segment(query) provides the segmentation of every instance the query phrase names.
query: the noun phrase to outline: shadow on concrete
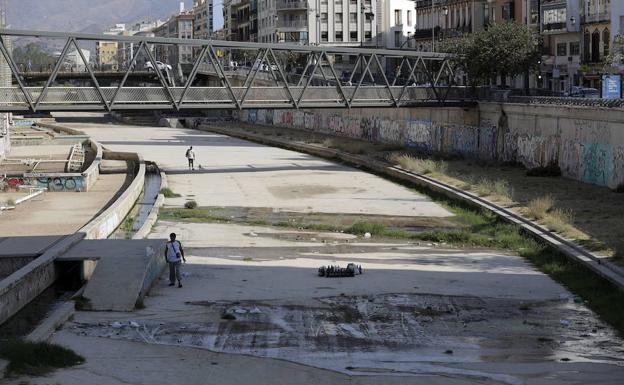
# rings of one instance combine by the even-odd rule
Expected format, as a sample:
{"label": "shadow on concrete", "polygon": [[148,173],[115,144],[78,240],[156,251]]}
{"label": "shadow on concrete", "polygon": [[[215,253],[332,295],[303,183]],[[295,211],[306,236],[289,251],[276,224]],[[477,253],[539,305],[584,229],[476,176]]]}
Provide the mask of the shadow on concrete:
{"label": "shadow on concrete", "polygon": [[199,174],[210,174],[233,173],[245,173],[264,172],[287,171],[348,171],[347,167],[329,164],[328,165],[310,166],[302,166],[294,165],[284,166],[254,167],[250,165],[245,167],[237,167],[213,169],[200,169],[196,168],[195,170],[181,169],[170,169],[164,168],[163,171],[168,175]]}

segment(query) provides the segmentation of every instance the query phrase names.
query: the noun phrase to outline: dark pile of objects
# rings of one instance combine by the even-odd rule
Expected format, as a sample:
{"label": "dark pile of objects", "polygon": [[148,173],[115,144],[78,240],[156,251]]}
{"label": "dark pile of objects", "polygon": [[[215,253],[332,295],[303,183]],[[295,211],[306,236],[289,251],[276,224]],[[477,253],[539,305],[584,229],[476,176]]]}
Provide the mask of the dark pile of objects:
{"label": "dark pile of objects", "polygon": [[318,275],[321,277],[331,278],[338,277],[352,277],[362,274],[362,269],[361,265],[356,265],[353,263],[349,263],[346,268],[342,268],[339,266],[323,266],[318,269]]}

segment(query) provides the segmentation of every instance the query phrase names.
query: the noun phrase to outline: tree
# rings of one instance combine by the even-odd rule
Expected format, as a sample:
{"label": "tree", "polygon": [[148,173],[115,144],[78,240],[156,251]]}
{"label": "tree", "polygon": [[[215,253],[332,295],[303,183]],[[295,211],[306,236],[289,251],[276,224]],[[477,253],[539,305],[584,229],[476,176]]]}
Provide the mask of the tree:
{"label": "tree", "polygon": [[54,56],[43,50],[40,44],[32,42],[23,47],[18,47],[14,48],[12,54],[14,62],[19,66],[26,66],[29,61],[34,69],[47,68],[52,65],[56,64],[57,60]]}
{"label": "tree", "polygon": [[615,35],[613,42],[613,47],[610,53],[606,58],[605,63],[605,72],[613,72],[615,73],[624,71],[624,35]]}
{"label": "tree", "polygon": [[526,73],[538,68],[541,54],[540,49],[540,38],[525,26],[514,22],[504,22],[489,26],[488,29],[464,36],[449,43],[446,50],[457,55],[455,61],[455,66],[467,74],[470,84],[474,86],[484,83],[498,74],[512,76]]}

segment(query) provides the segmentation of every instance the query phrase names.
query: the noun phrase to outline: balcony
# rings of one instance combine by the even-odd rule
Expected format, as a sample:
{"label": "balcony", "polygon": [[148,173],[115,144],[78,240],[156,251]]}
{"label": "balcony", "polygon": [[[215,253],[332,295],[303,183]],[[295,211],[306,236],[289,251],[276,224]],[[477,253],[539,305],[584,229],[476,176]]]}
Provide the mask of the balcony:
{"label": "balcony", "polygon": [[307,27],[307,21],[305,20],[286,20],[280,19],[277,23],[277,27],[281,29],[306,29]]}
{"label": "balcony", "polygon": [[543,31],[546,32],[563,32],[567,31],[567,26],[566,22],[557,22],[555,23],[544,24],[543,27]]}
{"label": "balcony", "polygon": [[281,10],[305,10],[309,7],[307,1],[295,1],[281,0],[276,2],[276,10],[280,11]]}
{"label": "balcony", "polygon": [[610,22],[611,18],[610,12],[603,12],[601,13],[595,13],[587,15],[583,15],[581,18],[581,23],[584,24],[601,23]]}

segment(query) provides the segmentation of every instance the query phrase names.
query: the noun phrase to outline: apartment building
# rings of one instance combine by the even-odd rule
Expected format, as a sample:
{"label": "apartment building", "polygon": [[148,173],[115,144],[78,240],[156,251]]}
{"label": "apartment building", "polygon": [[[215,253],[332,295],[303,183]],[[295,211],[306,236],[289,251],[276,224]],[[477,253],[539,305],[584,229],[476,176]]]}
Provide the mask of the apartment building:
{"label": "apartment building", "polygon": [[[97,67],[101,70],[119,70],[120,62],[118,58],[119,43],[112,41],[97,41],[95,50]],[[117,24],[108,30],[103,32],[104,35],[122,35],[126,30],[126,24]]]}
{"label": "apartment building", "polygon": [[581,4],[579,0],[541,0],[541,30],[543,42],[542,65],[540,70],[542,75],[542,87],[557,92],[569,92],[573,86],[579,86],[581,82],[579,71],[581,64]]}
{"label": "apartment building", "polygon": [[482,30],[487,24],[496,20],[497,15],[510,17],[509,12],[503,12],[504,4],[497,7],[497,2],[482,0],[416,0],[416,25],[413,37],[415,46],[418,50],[427,51],[435,51],[438,44],[444,39],[457,37],[467,33],[472,33]]}
{"label": "apartment building", "polygon": [[[156,37],[186,39],[194,39],[194,24],[195,16],[192,11],[187,11],[181,6],[180,12],[172,16],[161,25],[154,29],[153,32]],[[182,65],[194,64],[194,54],[192,46],[174,45],[176,46],[166,45],[155,45],[155,56],[157,60],[171,65],[175,71]]]}
{"label": "apartment building", "polygon": [[193,11],[194,17],[194,38],[199,39],[207,39],[211,38],[214,30],[213,19],[213,0],[194,0]]}
{"label": "apartment building", "polygon": [[609,55],[611,42],[611,0],[584,0],[582,6],[582,14],[581,18],[582,32],[582,56],[583,66],[582,70],[583,84],[589,87],[599,88],[605,59]]}

